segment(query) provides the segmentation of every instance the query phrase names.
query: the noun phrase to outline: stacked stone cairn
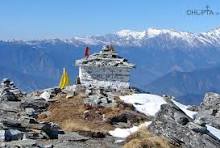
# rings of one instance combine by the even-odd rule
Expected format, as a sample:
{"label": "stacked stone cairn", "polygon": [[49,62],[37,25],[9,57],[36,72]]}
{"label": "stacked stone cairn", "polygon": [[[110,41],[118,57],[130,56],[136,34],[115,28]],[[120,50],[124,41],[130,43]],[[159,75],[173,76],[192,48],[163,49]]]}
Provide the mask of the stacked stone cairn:
{"label": "stacked stone cairn", "polygon": [[2,80],[0,88],[0,143],[0,147],[5,147],[28,146],[32,147],[37,145],[35,140],[44,139],[57,139],[59,134],[63,134],[63,131],[59,127],[59,126],[53,123],[47,122],[40,122],[36,120],[37,115],[42,112],[46,111],[49,105],[47,101],[39,96],[32,94],[27,95],[20,90],[15,86],[14,82],[6,78]]}

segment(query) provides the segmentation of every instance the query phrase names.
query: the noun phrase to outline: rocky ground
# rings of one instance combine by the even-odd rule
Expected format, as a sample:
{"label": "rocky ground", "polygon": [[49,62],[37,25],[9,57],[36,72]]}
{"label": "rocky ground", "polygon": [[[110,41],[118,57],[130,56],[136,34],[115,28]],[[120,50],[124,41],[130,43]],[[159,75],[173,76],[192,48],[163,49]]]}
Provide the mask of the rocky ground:
{"label": "rocky ground", "polygon": [[[0,147],[40,147],[44,148],[61,147],[108,147],[112,148],[121,147],[170,147],[206,147],[211,148],[220,147],[220,141],[218,136],[214,133],[212,129],[220,129],[220,95],[213,93],[206,93],[203,101],[200,106],[191,106],[186,110],[174,102],[172,97],[166,96],[162,96],[166,103],[161,105],[159,111],[154,115],[147,115],[140,111],[135,110],[137,106],[142,104],[128,104],[121,100],[119,96],[129,95],[142,92],[136,89],[118,90],[106,90],[102,88],[86,88],[80,85],[75,85],[62,90],[54,88],[27,93],[23,92],[16,87],[13,82],[8,79],[4,79],[1,84],[0,89]],[[149,122],[150,124],[139,129],[137,133],[135,132],[125,139],[119,139],[108,132],[117,128],[122,129],[128,129],[146,122]],[[194,111],[193,117],[185,110]]]}

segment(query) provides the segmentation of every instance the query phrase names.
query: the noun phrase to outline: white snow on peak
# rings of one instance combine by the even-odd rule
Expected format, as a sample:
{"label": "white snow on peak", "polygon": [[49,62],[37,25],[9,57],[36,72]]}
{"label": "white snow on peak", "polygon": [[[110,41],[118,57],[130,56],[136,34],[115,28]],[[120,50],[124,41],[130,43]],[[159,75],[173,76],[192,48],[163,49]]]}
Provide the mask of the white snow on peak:
{"label": "white snow on peak", "polygon": [[[137,47],[146,46],[154,46],[150,44],[155,44],[155,41],[149,39],[158,37],[156,43],[160,43],[165,47],[169,49],[170,48],[182,45],[183,49],[191,49],[187,47],[194,47],[211,46],[220,47],[220,28],[216,28],[216,29],[201,33],[193,33],[181,31],[177,31],[172,29],[164,29],[148,28],[147,30],[141,31],[130,30],[126,29],[110,34],[95,36],[74,37],[71,39],[67,39],[59,40],[61,39],[42,40],[45,42],[54,43],[54,45],[58,41],[62,41],[76,46],[83,45],[101,45],[110,44],[122,46],[139,46]],[[37,45],[41,42],[39,41],[28,41],[30,42],[25,41],[24,43],[33,45]]]}
{"label": "white snow on peak", "polygon": [[93,39],[89,37],[75,37],[72,39],[77,40],[86,44],[91,45],[97,45],[98,41]]}
{"label": "white snow on peak", "polygon": [[141,94],[135,94],[123,96],[120,96],[120,99],[124,101],[125,103],[132,104],[136,109],[138,111],[145,114],[145,115],[149,116],[155,116],[155,115],[160,109],[160,107],[162,104],[166,104],[166,102],[163,97],[156,95],[148,94],[144,94],[145,93]]}
{"label": "white snow on peak", "polygon": [[148,36],[149,37],[154,37],[162,33],[162,31],[158,29],[153,28],[149,28],[149,30],[148,28],[146,32]]}
{"label": "white snow on peak", "polygon": [[202,34],[207,35],[220,35],[220,27],[215,29],[214,29],[207,32],[202,33]]}
{"label": "white snow on peak", "polygon": [[130,43],[137,43],[137,45],[140,45],[140,43],[142,40],[151,38],[156,37],[160,35],[167,35],[172,39],[177,38],[185,41],[189,43],[193,43],[194,39],[195,39],[195,35],[191,33],[187,32],[182,32],[169,29],[160,29],[150,28],[145,31],[141,31],[123,30],[119,31],[115,33],[117,35],[122,38],[125,38],[126,40],[130,40]]}
{"label": "white snow on peak", "polygon": [[160,29],[150,28],[146,30],[148,37],[153,37],[157,36],[161,34],[168,34],[172,37],[179,37],[180,38],[185,36],[189,36],[191,34],[187,32],[179,32],[174,30],[164,29]]}
{"label": "white snow on peak", "polygon": [[117,35],[121,37],[133,37],[135,39],[143,39],[145,36],[145,31],[141,32],[128,30],[126,29],[124,30],[122,30],[115,33]]}
{"label": "white snow on peak", "polygon": [[192,111],[188,110],[188,108],[189,106],[184,105],[172,99],[172,102],[177,106],[188,116],[193,119],[194,119],[194,118],[197,113],[197,112]]}

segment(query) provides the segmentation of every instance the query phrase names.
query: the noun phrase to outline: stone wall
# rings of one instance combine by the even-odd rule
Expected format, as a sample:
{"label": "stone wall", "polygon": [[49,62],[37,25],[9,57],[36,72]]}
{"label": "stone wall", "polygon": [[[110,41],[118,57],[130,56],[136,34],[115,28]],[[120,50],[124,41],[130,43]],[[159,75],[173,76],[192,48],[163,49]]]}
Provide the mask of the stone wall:
{"label": "stone wall", "polygon": [[79,67],[79,76],[82,84],[89,85],[89,84],[97,86],[107,87],[114,88],[128,88],[129,86],[129,80],[130,68],[124,67],[107,67],[87,66],[83,66]]}

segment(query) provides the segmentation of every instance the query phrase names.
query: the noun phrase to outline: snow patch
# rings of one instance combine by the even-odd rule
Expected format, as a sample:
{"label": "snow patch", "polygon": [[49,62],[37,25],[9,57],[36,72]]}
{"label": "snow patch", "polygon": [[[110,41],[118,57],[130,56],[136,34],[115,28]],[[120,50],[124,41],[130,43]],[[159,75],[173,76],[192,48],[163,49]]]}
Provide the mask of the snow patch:
{"label": "snow patch", "polygon": [[155,116],[156,113],[160,110],[160,106],[163,104],[166,104],[166,102],[163,97],[157,95],[147,94],[131,94],[133,95],[121,96],[120,95],[120,99],[124,101],[125,103],[132,104],[136,109],[138,111],[145,114],[145,115],[150,116]]}
{"label": "snow patch", "polygon": [[216,128],[209,125],[206,125],[208,131],[213,134],[213,135],[219,139],[220,139],[220,130]]}
{"label": "snow patch", "polygon": [[197,113],[198,112],[191,111],[186,108],[190,107],[186,105],[184,105],[172,99],[172,102],[177,106],[188,116],[193,119],[194,119],[194,118]]}
{"label": "snow patch", "polygon": [[109,131],[109,134],[113,136],[114,137],[125,139],[127,137],[136,132],[142,127],[148,127],[151,123],[151,121],[147,122],[146,122],[138,126],[134,126],[131,128],[121,129],[123,128],[117,128],[111,131]]}

